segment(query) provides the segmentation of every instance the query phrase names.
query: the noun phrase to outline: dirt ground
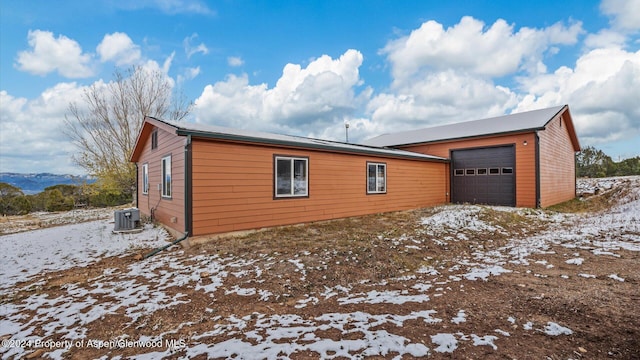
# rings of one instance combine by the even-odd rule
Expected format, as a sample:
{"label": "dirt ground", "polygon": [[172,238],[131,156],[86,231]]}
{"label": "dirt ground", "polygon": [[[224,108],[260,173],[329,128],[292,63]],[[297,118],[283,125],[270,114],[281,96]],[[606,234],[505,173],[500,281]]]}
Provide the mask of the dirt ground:
{"label": "dirt ground", "polygon": [[[640,252],[617,249],[614,255],[596,254],[588,248],[570,248],[561,242],[549,244],[544,252],[528,254],[526,264],[507,260],[502,266],[506,272],[475,280],[463,277],[458,265],[476,259],[479,248],[484,255],[494,251],[504,253],[512,239],[530,236],[550,230],[551,222],[521,213],[483,209],[478,218],[502,229],[498,232],[437,229],[435,234],[416,224],[448,207],[440,207],[376,215],[266,230],[241,237],[224,238],[185,249],[174,247],[145,261],[151,263],[171,254],[182,259],[215,255],[216,259],[239,258],[250,260],[250,265],[238,265],[238,271],[247,271],[245,276],[228,276],[214,295],[197,290],[196,284],[204,286],[213,280],[194,265],[196,281],[164,290],[170,294],[183,294],[189,301],[153,311],[138,318],[132,327],[125,307],[88,324],[86,334],[88,339],[109,339],[126,334],[132,338],[170,333],[174,338],[187,339],[187,346],[200,334],[199,342],[222,342],[255,331],[264,336],[269,332],[254,325],[260,318],[282,314],[297,315],[305,319],[317,319],[327,314],[340,313],[395,314],[404,315],[431,309],[441,321],[433,323],[412,318],[397,325],[387,321],[373,328],[405,337],[411,343],[421,343],[430,348],[430,358],[483,359],[640,359]],[[88,287],[108,269],[112,273],[125,272],[129,266],[140,261],[130,254],[125,257],[110,257],[88,267],[44,274],[16,286],[19,291],[1,299],[2,304],[19,303],[34,293],[52,298],[67,296],[66,284]],[[416,286],[430,284],[427,302],[348,302],[339,296],[317,296],[331,289],[349,288],[349,294],[399,290],[413,294]],[[84,349],[68,350],[62,358],[79,359],[137,355],[137,349]],[[362,339],[361,332],[350,332],[348,323],[343,332],[332,328],[316,331],[314,336],[339,341]],[[610,208],[614,201],[594,198],[592,204],[567,205],[556,210],[585,213]],[[457,348],[452,352],[436,352],[432,337],[440,333],[458,334]],[[247,327],[237,332],[229,331],[203,336],[230,318],[246,319]],[[573,330],[570,335],[549,336],[541,329],[551,321]],[[469,334],[496,334],[495,346],[474,344]],[[233,291],[250,285],[271,294],[266,300]],[[321,357],[318,352],[307,350],[281,357],[300,359]],[[185,349],[177,349],[166,358],[186,358]],[[602,233],[590,241],[611,241],[611,234]],[[37,350],[24,355],[33,359],[44,355],[43,351]],[[23,312],[26,319],[37,317],[38,309]],[[399,354],[391,352],[369,358],[396,358]],[[461,310],[465,311],[465,322],[452,321]],[[626,238],[640,239],[640,233],[623,233]],[[580,265],[566,261],[578,256],[583,260]],[[153,271],[173,271],[168,264]],[[571,227],[576,224],[565,223],[554,226]],[[343,358],[330,351],[325,356]],[[616,273],[624,282],[611,278]],[[236,354],[229,357],[245,358]]]}

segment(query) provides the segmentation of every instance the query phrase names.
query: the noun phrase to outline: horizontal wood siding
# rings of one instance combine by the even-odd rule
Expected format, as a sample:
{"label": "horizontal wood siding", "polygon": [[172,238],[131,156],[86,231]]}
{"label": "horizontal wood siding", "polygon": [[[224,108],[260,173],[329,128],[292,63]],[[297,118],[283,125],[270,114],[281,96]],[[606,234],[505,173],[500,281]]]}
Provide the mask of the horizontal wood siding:
{"label": "horizontal wood siding", "polygon": [[[516,206],[521,207],[536,207],[536,185],[535,162],[535,133],[524,133],[519,134],[489,137],[462,140],[446,141],[434,143],[404,146],[401,149],[426,154],[449,158],[451,150],[471,148],[515,144],[516,167],[515,171],[516,175]],[[526,140],[527,145],[523,145]]]}
{"label": "horizontal wood siding", "polygon": [[[193,232],[195,236],[331,219],[375,213],[416,208],[445,203],[447,199],[445,193],[448,182],[448,174],[444,163],[382,158],[369,156],[329,153],[320,151],[281,148],[277,147],[193,139]],[[274,155],[309,157],[308,198],[273,199],[274,173]],[[367,162],[387,163],[387,194],[367,194]]]}
{"label": "horizontal wood siding", "polygon": [[545,130],[539,132],[540,142],[540,170],[541,192],[541,206],[546,207],[550,206],[573,199],[576,194],[576,182],[575,153],[566,123],[560,115],[547,124]]}
{"label": "horizontal wood siding", "polygon": [[[157,149],[151,149],[151,136],[147,137],[138,162],[138,207],[143,214],[150,216],[153,209],[155,219],[176,231],[181,233],[185,231],[184,198],[185,187],[184,176],[184,151],[185,137],[173,134],[158,128],[158,145]],[[157,187],[162,184],[161,159],[171,154],[172,194],[171,199],[161,197],[161,191]],[[149,194],[142,194],[143,185],[142,166],[146,162],[149,167]]]}

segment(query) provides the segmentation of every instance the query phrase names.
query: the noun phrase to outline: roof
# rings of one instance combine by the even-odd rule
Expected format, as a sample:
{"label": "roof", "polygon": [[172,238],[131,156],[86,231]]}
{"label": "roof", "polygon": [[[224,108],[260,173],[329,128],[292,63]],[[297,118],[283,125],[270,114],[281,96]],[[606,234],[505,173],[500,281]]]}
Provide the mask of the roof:
{"label": "roof", "polygon": [[219,140],[282,146],[302,148],[336,152],[362,154],[386,157],[404,158],[428,161],[448,162],[448,159],[440,157],[396,149],[391,149],[375,146],[354,144],[297,136],[277,134],[209,125],[161,120],[151,117],[146,117],[130,160],[136,162],[143,148],[141,139],[146,139],[154,126],[162,128],[177,135]]}
{"label": "roof", "polygon": [[451,124],[382,135],[367,140],[363,143],[372,146],[397,146],[449,140],[456,140],[468,138],[538,131],[544,129],[548,123],[558,115],[567,112],[570,125],[570,134],[574,148],[577,152],[580,148],[568,109],[568,104],[547,108],[490,118]]}

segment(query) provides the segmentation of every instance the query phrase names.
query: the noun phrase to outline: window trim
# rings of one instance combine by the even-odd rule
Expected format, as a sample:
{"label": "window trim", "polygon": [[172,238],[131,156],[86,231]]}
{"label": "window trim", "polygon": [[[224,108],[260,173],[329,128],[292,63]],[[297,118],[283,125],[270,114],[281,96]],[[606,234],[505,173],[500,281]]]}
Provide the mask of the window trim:
{"label": "window trim", "polygon": [[[366,162],[366,186],[367,194],[386,194],[388,186],[387,181],[387,164],[382,162]],[[371,190],[369,186],[370,183],[369,170],[371,166],[375,166],[375,190]],[[378,175],[379,167],[384,167],[384,176],[383,178],[384,190],[378,190],[378,185],[379,179]]]}
{"label": "window trim", "polygon": [[[171,154],[161,157],[161,197],[169,199],[172,198],[172,186],[173,182],[172,175],[172,158]],[[167,167],[166,164],[168,160],[168,175],[166,171]],[[167,185],[167,175],[169,176],[169,181]]]}
{"label": "window trim", "polygon": [[488,173],[488,169],[486,168],[477,168],[476,171],[476,176],[486,176]]}
{"label": "window trim", "polygon": [[149,193],[149,168],[148,163],[144,163],[142,166],[142,194],[144,195],[148,195]]}
{"label": "window trim", "polygon": [[490,167],[488,171],[488,175],[491,176],[493,176],[500,175],[501,169],[498,167]]}
{"label": "window trim", "polygon": [[458,169],[454,169],[454,176],[459,177],[464,176],[465,172],[465,170],[460,168],[456,168]]}
{"label": "window trim", "polygon": [[[502,167],[501,170],[501,175],[513,175],[514,170],[513,167]],[[506,170],[508,171],[505,171]]]}
{"label": "window trim", "polygon": [[[274,153],[273,160],[273,199],[309,198],[309,177],[310,179],[309,170],[309,157],[307,156],[279,155]],[[278,194],[278,160],[289,160],[291,165],[291,183],[290,192],[287,194]],[[295,161],[305,161],[305,171],[306,175],[305,182],[305,190],[304,194],[295,194],[295,188],[293,185],[295,182],[295,171],[292,170],[295,168]]]}
{"label": "window trim", "polygon": [[465,176],[475,176],[476,174],[476,169],[474,168],[466,168],[465,171]]}

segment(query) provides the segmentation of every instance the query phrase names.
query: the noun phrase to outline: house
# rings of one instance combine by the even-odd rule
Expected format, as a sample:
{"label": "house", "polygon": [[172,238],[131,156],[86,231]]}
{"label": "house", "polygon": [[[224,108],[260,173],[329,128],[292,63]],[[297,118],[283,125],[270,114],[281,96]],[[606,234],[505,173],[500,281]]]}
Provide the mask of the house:
{"label": "house", "polygon": [[187,231],[190,236],[214,234],[315,221],[430,206],[447,202],[446,188],[449,178],[445,165],[449,159],[414,152],[243,130],[193,124],[172,122],[146,117],[137,140],[131,159],[137,165],[138,177],[137,206],[143,214],[150,216],[167,226],[176,235]]}
{"label": "house", "polygon": [[455,203],[475,203],[527,207],[546,207],[573,199],[576,195],[576,170],[575,155],[580,149],[568,105],[553,107],[491,118],[378,136],[365,142],[369,145],[393,148],[450,158],[450,185],[451,201]]}
{"label": "house", "polygon": [[488,119],[379,136],[361,145],[309,138],[168,121],[146,116],[130,161],[136,163],[138,176],[137,205],[141,212],[161,222],[176,234],[185,233],[194,236],[215,234],[424,207],[453,202],[461,202],[531,207],[546,207],[575,197],[575,152],[580,149],[567,105]]}

